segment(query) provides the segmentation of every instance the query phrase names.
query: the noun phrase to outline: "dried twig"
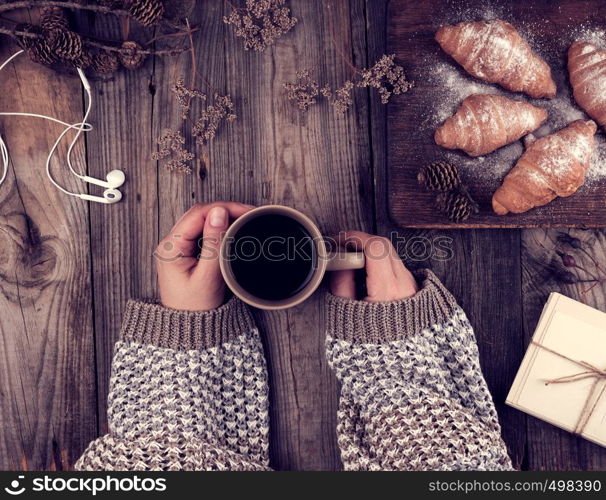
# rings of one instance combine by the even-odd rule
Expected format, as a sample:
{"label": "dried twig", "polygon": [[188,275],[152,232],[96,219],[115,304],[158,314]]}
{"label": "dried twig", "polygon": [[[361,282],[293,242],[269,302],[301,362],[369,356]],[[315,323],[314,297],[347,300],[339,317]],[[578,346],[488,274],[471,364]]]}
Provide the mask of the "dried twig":
{"label": "dried twig", "polygon": [[45,7],[49,7],[53,6],[63,8],[75,10],[85,10],[105,14],[112,14],[118,16],[132,16],[127,10],[110,8],[104,5],[90,4],[85,4],[73,1],[38,0],[16,1],[0,4],[0,13],[17,9],[21,9]]}
{"label": "dried twig", "polygon": [[[189,47],[184,49],[160,49],[156,50],[152,49],[142,49],[137,52],[145,55],[150,55],[165,56],[163,55],[173,56],[181,54],[181,53],[189,50]],[[118,46],[112,46],[101,43],[96,42],[89,40],[83,40],[83,43],[86,45],[98,48],[108,51],[113,52],[128,53],[128,50]]]}
{"label": "dried twig", "polygon": [[190,80],[190,87],[193,87],[195,83],[195,77],[197,72],[196,65],[196,57],[192,34],[189,19],[185,17],[185,21],[187,28],[190,44],[190,49],[192,69]]}
{"label": "dried twig", "polygon": [[[176,37],[185,36],[196,33],[200,28],[196,27],[186,31],[180,31],[180,32],[164,34],[156,36],[144,43],[143,45],[148,46],[159,40]],[[183,50],[188,50],[187,48]]]}
{"label": "dried twig", "polygon": [[[97,48],[112,52],[128,53],[128,50],[123,48],[123,47],[95,41],[89,38],[86,38],[81,35],[82,39],[82,43],[88,46]],[[8,29],[0,27],[0,34],[4,34],[9,36],[18,41],[19,38],[42,38],[42,35],[35,33]],[[138,51],[140,54],[147,55],[156,55],[160,56],[167,55],[173,56],[189,50],[189,47],[184,49],[161,49],[157,50],[151,49],[142,49]],[[187,33],[179,33],[179,35],[187,35]]]}
{"label": "dried twig", "polygon": [[361,73],[361,71],[357,68],[354,65],[351,61],[346,55],[343,50],[340,46],[336,41],[333,34],[332,36],[331,34],[331,40],[337,52],[345,63],[349,66],[353,73]]}

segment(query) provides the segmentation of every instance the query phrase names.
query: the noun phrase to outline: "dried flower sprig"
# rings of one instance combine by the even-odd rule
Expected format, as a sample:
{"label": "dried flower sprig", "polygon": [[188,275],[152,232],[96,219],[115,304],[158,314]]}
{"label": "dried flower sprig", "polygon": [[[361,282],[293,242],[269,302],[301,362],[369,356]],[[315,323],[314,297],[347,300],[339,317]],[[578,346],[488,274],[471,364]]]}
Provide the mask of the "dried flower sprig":
{"label": "dried flower sprig", "polygon": [[298,20],[291,15],[290,8],[284,6],[287,0],[246,0],[246,6],[240,8],[228,3],[232,8],[231,13],[223,19],[225,24],[232,25],[236,36],[243,38],[245,50],[263,51],[280,37],[292,29]]}
{"label": "dried flower sprig", "polygon": [[345,114],[353,103],[353,96],[354,82],[348,79],[342,86],[333,92],[329,86],[324,86],[320,91],[321,95],[327,99],[337,112]]}
{"label": "dried flower sprig", "polygon": [[196,137],[196,142],[201,145],[207,144],[210,139],[214,138],[219,127],[223,120],[232,121],[236,119],[235,109],[232,101],[230,95],[221,95],[215,92],[213,103],[204,110],[192,129],[192,136]]}
{"label": "dried flower sprig", "polygon": [[[210,140],[214,138],[223,121],[232,121],[236,119],[235,108],[230,95],[222,95],[218,93],[214,93],[212,102],[201,112],[199,117],[193,124],[191,131],[191,136],[196,138],[196,145],[206,146]],[[171,159],[164,164],[167,169],[191,174],[192,170],[188,163],[195,158],[195,155],[184,148],[185,139],[179,131],[168,129],[155,141],[160,145],[160,149],[152,154],[152,160]],[[199,90],[185,86],[183,78],[179,78],[170,89],[175,95],[181,114],[181,119],[192,121],[190,116],[191,110],[191,103],[193,99],[199,99],[203,101],[208,101],[208,96]]]}
{"label": "dried flower sprig", "polygon": [[184,148],[185,140],[180,131],[166,129],[156,141],[159,146],[159,150],[151,155],[154,161],[171,157],[163,166],[170,171],[176,171],[188,174],[192,174],[192,168],[188,163],[194,159],[194,154]]}
{"label": "dried flower sprig", "polygon": [[370,87],[378,89],[382,104],[387,104],[391,96],[406,93],[413,87],[414,83],[406,79],[405,70],[394,62],[395,56],[391,55],[384,55],[369,69],[359,70],[352,66],[354,78],[346,80],[340,87],[333,91],[329,85],[321,85],[310,76],[309,70],[302,70],[297,72],[297,81],[284,83],[283,86],[286,91],[287,99],[294,102],[300,110],[307,111],[309,107],[317,102],[316,98],[318,94],[327,99],[337,112],[344,113],[353,105],[353,93],[354,87]]}
{"label": "dried flower sprig", "polygon": [[181,111],[181,116],[184,121],[189,117],[192,99],[198,99],[206,101],[207,97],[204,93],[196,89],[193,89],[186,87],[183,78],[179,78],[171,88],[171,90],[175,95],[179,107]]}
{"label": "dried flower sprig", "polygon": [[383,104],[387,104],[392,94],[396,95],[405,93],[413,87],[413,83],[407,80],[403,68],[394,62],[395,54],[384,55],[369,69],[365,69],[361,71],[361,78],[357,83],[357,87],[373,87],[378,89]]}
{"label": "dried flower sprig", "polygon": [[311,79],[309,70],[301,70],[296,73],[297,81],[292,83],[288,82],[283,85],[287,93],[288,100],[295,101],[300,110],[306,111],[311,105],[316,104],[316,98],[319,93],[319,85],[315,80]]}

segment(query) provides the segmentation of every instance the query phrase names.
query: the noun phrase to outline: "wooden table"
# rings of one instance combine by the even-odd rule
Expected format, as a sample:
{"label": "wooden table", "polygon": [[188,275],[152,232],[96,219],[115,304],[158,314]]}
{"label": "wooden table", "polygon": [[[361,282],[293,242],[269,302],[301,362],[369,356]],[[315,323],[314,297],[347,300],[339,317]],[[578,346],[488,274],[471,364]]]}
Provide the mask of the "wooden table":
{"label": "wooden table", "polygon": [[[198,68],[215,87],[234,96],[239,118],[221,131],[209,148],[207,180],[167,172],[148,159],[156,136],[179,119],[168,88],[178,75],[189,75],[189,57],[150,60],[137,72],[123,72],[105,83],[93,82],[95,101],[91,120],[96,128],[77,151],[76,160],[97,178],[114,168],[123,168],[128,176],[123,202],[113,206],[87,203],[61,194],[47,182],[43,169],[46,153],[59,128],[29,119],[5,118],[0,125],[11,150],[11,170],[0,192],[0,469],[68,469],[91,439],[107,431],[106,405],[112,353],[127,298],[157,295],[152,249],[184,210],[196,202],[229,199],[258,204],[288,203],[314,217],[326,233],[352,227],[386,235],[397,230],[388,222],[385,179],[386,135],[385,109],[374,91],[356,90],[354,109],[343,117],[322,104],[303,115],[284,99],[281,83],[293,80],[297,69],[312,67],[320,79],[335,85],[350,77],[350,69],[330,40],[334,37],[357,67],[369,65],[384,52],[387,2],[374,0],[324,1],[292,0],[292,10],[301,23],[265,53],[244,52],[242,44],[221,21],[228,7],[220,2],[201,1],[191,21],[202,28],[196,38]],[[586,283],[563,284],[560,260],[554,249],[558,235],[568,230],[521,230],[398,231],[401,252],[411,267],[432,267],[457,297],[477,331],[483,369],[498,407],[504,435],[516,467],[527,469],[605,469],[606,450],[502,405],[548,292],[558,290],[604,310],[606,303],[605,285]],[[323,306],[320,293],[303,305],[282,313],[255,313],[265,341],[271,384],[271,460],[277,469],[338,469],[340,464],[335,431],[338,386],[324,359]],[[77,122],[83,111],[82,93],[78,80],[57,75],[22,58],[1,75],[0,109],[31,110]],[[596,271],[590,257],[606,265],[606,234],[601,230],[571,232],[583,241],[586,252],[568,247],[580,266]],[[118,35],[117,22],[101,20],[94,25],[99,36]],[[435,250],[438,240],[452,249],[452,258],[443,261]],[[60,179],[74,191],[82,184],[64,175]],[[1,60],[13,51],[3,38]],[[575,275],[586,276],[580,269],[569,268]]]}

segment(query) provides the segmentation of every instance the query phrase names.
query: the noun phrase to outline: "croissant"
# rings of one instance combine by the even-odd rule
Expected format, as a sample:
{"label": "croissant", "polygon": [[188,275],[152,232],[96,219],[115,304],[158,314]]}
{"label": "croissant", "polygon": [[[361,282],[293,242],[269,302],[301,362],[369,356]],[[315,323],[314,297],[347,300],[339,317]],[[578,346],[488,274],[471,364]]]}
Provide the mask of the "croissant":
{"label": "croissant", "polygon": [[435,142],[439,145],[449,149],[461,149],[471,156],[482,156],[517,140],[540,127],[547,118],[548,114],[546,110],[521,101],[516,101],[502,96],[494,95],[476,94],[466,98],[454,115],[446,120],[435,132]]}
{"label": "croissant", "polygon": [[435,37],[443,50],[454,58],[470,74],[485,81],[498,84],[511,91],[524,92],[534,98],[551,97],[556,96],[556,85],[552,78],[550,68],[544,60],[532,52],[531,48],[512,25],[502,20],[496,20],[488,22],[466,22],[451,26],[444,26],[439,29]]}
{"label": "croissant", "polygon": [[502,184],[493,195],[492,204],[495,213],[503,215],[509,212],[521,213],[535,207],[545,205],[557,197],[571,196],[583,183],[594,149],[594,137],[597,127],[594,121],[577,120],[555,133],[537,140],[530,145],[514,167],[506,176]]}
{"label": "croissant", "polygon": [[568,68],[570,81],[573,91],[573,95],[576,102],[581,107],[602,126],[606,128],[606,50],[601,50],[589,43],[576,41],[572,44],[568,52]]}

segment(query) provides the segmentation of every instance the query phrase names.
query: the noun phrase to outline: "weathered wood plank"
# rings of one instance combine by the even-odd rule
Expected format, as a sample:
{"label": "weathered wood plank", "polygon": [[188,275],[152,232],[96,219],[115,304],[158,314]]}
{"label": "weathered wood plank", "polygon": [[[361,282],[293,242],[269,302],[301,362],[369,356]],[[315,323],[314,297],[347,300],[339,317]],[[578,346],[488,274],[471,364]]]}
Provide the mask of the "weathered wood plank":
{"label": "weathered wood plank", "polygon": [[[556,291],[606,312],[606,289],[604,283],[583,282],[579,280],[593,279],[591,275],[602,278],[606,277],[606,233],[602,230],[554,230],[536,229],[523,231],[523,249],[522,254],[523,276],[524,327],[526,344],[530,341],[541,312],[550,292]],[[562,470],[606,470],[606,449],[532,417],[528,417],[528,468],[533,469]],[[572,255],[578,267],[565,267],[557,252]],[[565,241],[572,241],[572,245]],[[600,269],[596,267],[596,261]]]}
{"label": "weathered wood plank", "polygon": [[[49,148],[62,130],[61,126],[33,118],[1,117],[1,131],[8,145],[11,159],[10,171],[0,193],[0,469],[67,469],[96,433],[96,405],[89,255],[90,248],[87,203],[65,195],[52,186],[45,173],[45,163]],[[82,92],[78,78],[63,77],[32,62],[23,54],[3,70],[0,76],[3,91],[0,95],[0,109],[8,111],[33,112],[57,117],[68,122],[77,122],[82,116]],[[66,142],[59,149],[52,166],[58,181],[68,189],[80,192],[82,185],[68,171],[65,164]],[[0,62],[16,51],[16,45],[3,41],[0,47]],[[81,169],[85,162],[82,143],[74,151],[75,164]]]}
{"label": "weathered wood plank", "polygon": [[[151,252],[158,240],[193,202],[232,199],[255,203],[285,202],[308,212],[327,233],[350,227],[374,231],[372,213],[376,203],[376,231],[387,236],[393,228],[387,217],[386,134],[385,109],[372,92],[356,90],[356,107],[343,117],[322,103],[303,116],[285,100],[281,84],[294,79],[295,70],[310,66],[320,80],[336,85],[349,76],[349,69],[332,45],[332,35],[357,66],[369,65],[385,51],[386,1],[300,2],[291,2],[300,25],[265,53],[244,52],[241,43],[221,21],[227,7],[219,2],[200,2],[191,20],[202,28],[196,38],[198,68],[217,90],[231,92],[240,117],[221,131],[208,150],[208,180],[158,170],[148,158],[160,129],[179,122],[169,87],[177,76],[189,77],[189,56],[151,61],[136,73],[121,73],[108,83],[92,82],[96,96],[91,119],[98,128],[87,137],[89,173],[102,177],[113,168],[124,168],[128,175],[124,201],[115,206],[87,205],[59,195],[47,182],[42,169],[29,166],[43,163],[49,141],[59,129],[28,136],[27,144],[16,135],[19,126],[31,126],[28,120],[2,118],[2,130],[10,146],[18,185],[12,172],[0,191],[0,310],[0,468],[67,468],[96,433],[90,264],[91,254],[99,394],[100,432],[106,432],[105,409],[111,355],[127,297],[157,295]],[[399,231],[407,242],[416,237],[451,239],[452,260],[407,261],[413,267],[430,265],[454,293],[476,329],[483,369],[497,406],[514,465],[530,468],[604,469],[606,461],[603,449],[529,417],[526,443],[526,416],[502,404],[525,348],[522,330],[528,340],[549,290],[558,290],[605,310],[603,284],[582,295],[591,284],[564,285],[553,278],[553,248],[545,244],[559,232],[524,231],[521,274],[519,231]],[[322,302],[319,294],[302,306],[286,312],[256,314],[265,344],[271,380],[272,466],[281,469],[332,469],[340,467],[335,432],[337,385],[324,360]],[[12,69],[6,87],[20,89],[19,107],[78,118],[82,110],[77,79],[57,78],[53,72],[20,61],[18,76]],[[574,231],[597,261],[606,262],[604,232]],[[117,35],[117,25],[108,20],[95,24],[98,36]],[[591,267],[589,256],[576,250],[571,252],[583,267]],[[0,96],[0,109],[16,107],[8,95]],[[65,175],[65,184],[75,189],[82,185]],[[35,93],[29,86],[37,78],[44,81]],[[85,156],[80,148],[75,156],[81,165]]]}
{"label": "weathered wood plank", "polygon": [[[157,168],[149,158],[153,149],[152,116],[154,97],[152,82],[154,61],[148,58],[144,66],[135,71],[120,71],[106,81],[93,80],[93,107],[90,120],[96,128],[87,141],[88,174],[102,179],[111,169],[122,169],[126,175],[126,182],[122,188],[123,198],[119,203],[108,205],[94,203],[90,205],[91,249],[91,262],[97,370],[98,404],[100,421],[99,434],[107,433],[106,406],[113,348],[118,335],[126,300],[132,297],[152,297],[156,295],[155,274],[152,252],[158,240],[158,227]],[[95,24],[86,27],[97,37],[103,39],[120,39],[119,24],[114,18],[96,17]]]}
{"label": "weathered wood plank", "polygon": [[[366,99],[364,92],[355,93],[356,111],[341,117],[325,103],[312,107],[307,114],[302,114],[285,99],[282,83],[294,80],[297,69],[310,68],[320,81],[336,86],[351,76],[350,70],[333,45],[332,36],[343,45],[339,48],[347,54],[365,38],[363,30],[354,30],[353,26],[363,26],[359,19],[350,20],[350,1],[314,2],[291,2],[293,14],[301,20],[294,30],[263,54],[243,52],[240,41],[230,32],[225,39],[226,83],[231,94],[241,99],[241,118],[234,123],[222,139],[229,145],[229,164],[222,166],[226,181],[213,183],[225,189],[234,189],[234,184],[242,191],[239,197],[244,199],[252,194],[254,203],[283,203],[302,210],[314,218],[324,232],[331,233],[350,227],[370,230],[372,220],[371,201],[357,196],[360,191],[369,192],[371,187],[369,163],[367,117],[359,112]],[[278,469],[334,469],[340,467],[336,444],[335,425],[337,398],[336,382],[324,360],[324,336],[321,298],[319,294],[314,299],[299,307],[285,312],[258,314],[258,320],[265,335],[271,380],[272,464]],[[210,174],[217,172],[217,163]]]}
{"label": "weathered wood plank", "polygon": [[437,231],[431,234],[453,238],[453,259],[438,262],[434,269],[454,295],[470,320],[477,338],[482,369],[497,409],[502,428],[502,434],[507,446],[515,468],[524,468],[526,449],[526,415],[504,404],[505,400],[524,354],[520,268],[520,230],[462,230],[445,232]]}
{"label": "weathered wood plank", "polygon": [[[523,335],[521,322],[520,231],[496,230],[437,231],[401,230],[392,225],[388,215],[387,121],[385,107],[371,94],[371,141],[375,179],[377,232],[386,236],[392,234],[403,239],[399,247],[400,253],[410,267],[431,267],[453,293],[468,316],[475,330],[478,341],[483,372],[496,404],[503,430],[503,434],[515,467],[520,468],[524,461],[526,436],[525,415],[504,405],[505,398],[523,355]],[[368,61],[369,66],[386,51],[386,24],[388,1],[366,1]],[[446,245],[452,256],[446,260],[435,258],[441,252],[435,247]],[[400,107],[405,107],[408,95],[393,98]]]}
{"label": "weathered wood plank", "polygon": [[[333,232],[349,227],[369,228],[372,218],[370,202],[356,196],[361,186],[368,192],[370,188],[366,120],[359,112],[340,117],[325,104],[316,106],[304,116],[285,100],[282,83],[294,80],[296,71],[308,67],[315,70],[318,78],[335,85],[349,77],[349,70],[332,45],[331,32],[342,41],[346,52],[351,53],[351,36],[359,43],[365,37],[362,29],[352,35],[347,1],[334,2],[292,2],[293,14],[302,20],[292,31],[264,53],[244,52],[242,43],[221,20],[228,7],[213,3],[199,4],[196,21],[204,35],[197,37],[197,65],[201,73],[218,91],[230,93],[234,98],[239,119],[221,130],[208,149],[208,179],[202,182],[196,177],[182,179],[160,172],[160,205],[161,233],[168,230],[177,216],[195,200],[205,202],[221,199],[231,199],[259,204],[282,203],[298,208],[315,218],[324,231]],[[285,312],[256,314],[264,335],[271,381],[272,466],[281,469],[334,469],[340,466],[336,444],[335,427],[337,396],[336,383],[324,360],[323,341],[324,337],[321,301],[319,295],[301,307]],[[157,69],[158,95],[167,95],[160,85],[168,86],[179,74],[189,76],[189,62],[185,58],[179,67],[159,64]],[[159,117],[156,131],[179,122],[176,110],[167,107]],[[356,99],[367,99],[362,92]],[[169,96],[159,99],[163,104]]]}
{"label": "weathered wood plank", "polygon": [[[446,155],[447,151],[434,143],[434,128],[423,127],[422,122],[432,117],[434,107],[443,105],[450,87],[457,87],[454,83],[446,85],[434,79],[437,64],[449,65],[456,74],[469,81],[474,80],[442,50],[433,37],[442,24],[455,24],[460,21],[490,19],[497,15],[527,33],[531,44],[548,62],[558,87],[558,107],[572,104],[568,82],[566,54],[579,26],[600,28],[606,21],[600,0],[533,0],[531,9],[526,0],[492,0],[488,2],[461,0],[446,2],[427,0],[393,0],[390,5],[390,26],[389,47],[409,68],[408,76],[417,82],[407,101],[401,100],[390,108],[390,159],[388,166],[390,173],[390,212],[394,222],[403,227],[482,227],[519,228],[542,227],[602,227],[606,218],[606,206],[603,200],[606,183],[602,178],[582,186],[574,196],[556,199],[547,205],[519,214],[497,215],[492,211],[491,197],[502,181],[508,167],[514,165],[522,150],[520,143],[495,151],[461,172],[472,196],[480,205],[479,213],[462,222],[453,223],[435,210],[435,193],[420,189],[416,176],[420,165],[451,157],[460,167],[469,161],[469,157],[460,151]],[[553,132],[563,126],[552,115],[539,135]],[[495,169],[493,176],[477,175],[483,169]],[[536,105],[550,107],[545,102],[535,101]],[[509,93],[509,97],[520,98],[519,94]],[[489,92],[500,91],[496,85]],[[460,103],[451,102],[455,109]]]}

